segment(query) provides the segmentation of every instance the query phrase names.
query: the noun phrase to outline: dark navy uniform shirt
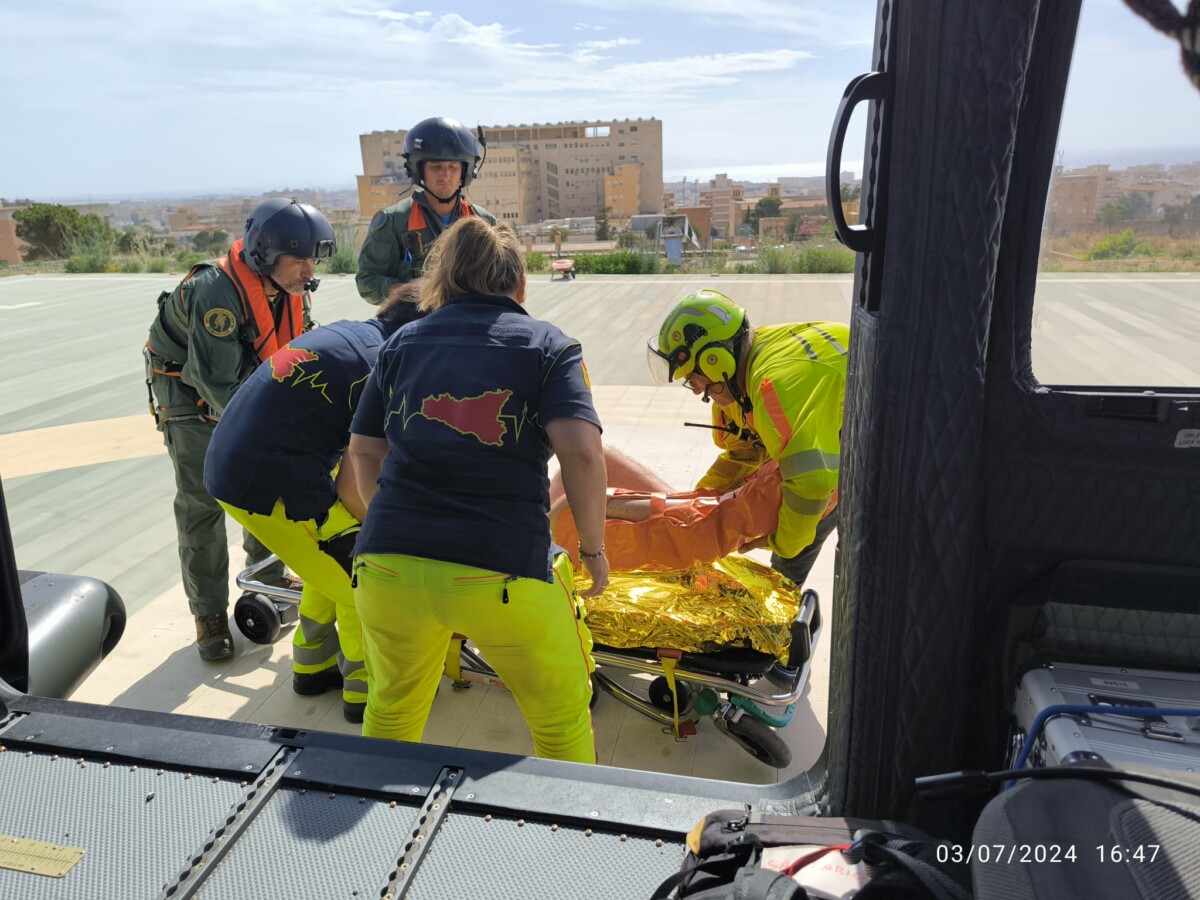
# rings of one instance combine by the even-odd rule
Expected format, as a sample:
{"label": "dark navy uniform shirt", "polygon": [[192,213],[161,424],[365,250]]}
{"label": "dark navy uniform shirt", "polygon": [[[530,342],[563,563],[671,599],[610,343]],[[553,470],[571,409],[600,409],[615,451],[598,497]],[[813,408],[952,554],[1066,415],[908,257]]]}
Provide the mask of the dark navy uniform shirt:
{"label": "dark navy uniform shirt", "polygon": [[550,420],[573,417],[599,425],[579,343],[548,323],[537,320],[508,297],[457,296],[424,319],[407,326],[387,341],[364,391],[351,430],[356,433],[389,440],[389,448],[355,553],[396,553],[463,564],[522,577],[551,581],[552,547],[548,525],[549,493],[547,464],[552,451],[544,427]]}
{"label": "dark navy uniform shirt", "polygon": [[296,521],[315,520],[321,523],[337,496],[331,473],[348,441],[351,419],[386,332],[380,320],[336,322],[316,329],[293,340],[259,367],[234,395],[214,431],[205,461],[204,486],[214,498],[257,514],[269,515],[279,499],[283,500],[288,518]]}

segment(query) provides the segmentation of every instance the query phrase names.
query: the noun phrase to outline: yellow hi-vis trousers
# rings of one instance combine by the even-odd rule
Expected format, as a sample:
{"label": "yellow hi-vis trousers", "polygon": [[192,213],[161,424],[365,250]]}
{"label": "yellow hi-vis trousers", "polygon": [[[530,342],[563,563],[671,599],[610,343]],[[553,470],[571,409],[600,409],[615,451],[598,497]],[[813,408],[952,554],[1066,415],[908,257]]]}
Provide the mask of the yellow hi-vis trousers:
{"label": "yellow hi-vis trousers", "polygon": [[303,580],[297,627],[293,634],[293,667],[295,672],[307,674],[338,666],[343,677],[343,699],[350,703],[365,704],[367,693],[367,674],[364,664],[359,622],[349,575],[335,559],[321,550],[318,543],[335,537],[360,524],[338,500],[330,509],[325,521],[319,526],[312,520],[298,522],[288,519],[281,499],[269,516],[255,514],[219,501],[230,516],[255,536]]}
{"label": "yellow hi-vis trousers", "polygon": [[596,756],[589,704],[592,638],[583,618],[583,606],[574,592],[570,557],[561,553],[555,561],[553,583],[511,576],[470,566],[397,554],[364,554],[354,562],[355,594],[371,686],[363,726],[364,736],[419,742],[431,709],[452,633],[468,636],[510,690],[530,730],[537,757],[594,763]]}

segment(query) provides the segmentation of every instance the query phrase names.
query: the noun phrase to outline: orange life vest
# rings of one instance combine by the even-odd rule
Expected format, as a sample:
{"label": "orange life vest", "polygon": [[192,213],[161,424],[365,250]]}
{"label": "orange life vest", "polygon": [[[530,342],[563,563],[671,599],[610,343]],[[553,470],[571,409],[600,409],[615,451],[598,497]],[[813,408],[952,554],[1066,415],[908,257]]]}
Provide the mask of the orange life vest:
{"label": "orange life vest", "polygon": [[[407,224],[407,231],[420,231],[428,228],[428,223],[422,209],[421,205],[414,200],[411,204]],[[459,201],[462,217],[471,216],[475,214],[469,202],[460,197]]]}
{"label": "orange life vest", "polygon": [[264,362],[273,354],[304,331],[304,295],[288,295],[280,322],[277,327],[270,303],[265,293],[260,276],[242,260],[243,239],[239,239],[232,246],[227,256],[216,259],[216,264],[234,284],[242,303],[241,324],[252,321],[255,331],[253,350],[260,362]]}

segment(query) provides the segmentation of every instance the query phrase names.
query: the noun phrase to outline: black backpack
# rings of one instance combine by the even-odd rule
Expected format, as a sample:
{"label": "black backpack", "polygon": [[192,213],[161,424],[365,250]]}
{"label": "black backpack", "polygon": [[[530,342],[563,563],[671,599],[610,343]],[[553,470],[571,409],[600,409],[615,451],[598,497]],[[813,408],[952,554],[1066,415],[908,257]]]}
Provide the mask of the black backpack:
{"label": "black backpack", "polygon": [[[841,854],[847,865],[863,864],[870,879],[854,896],[860,899],[965,900],[971,895],[965,887],[970,877],[966,866],[939,862],[938,842],[912,827],[885,821],[797,816],[766,816],[743,810],[724,810],[708,815],[688,836],[688,851],[679,871],[664,881],[650,900],[665,900],[669,897],[691,900],[803,900],[810,896],[803,886],[788,874],[761,867],[764,848],[813,844],[833,848],[829,852]],[[951,854],[939,854],[943,861]]]}

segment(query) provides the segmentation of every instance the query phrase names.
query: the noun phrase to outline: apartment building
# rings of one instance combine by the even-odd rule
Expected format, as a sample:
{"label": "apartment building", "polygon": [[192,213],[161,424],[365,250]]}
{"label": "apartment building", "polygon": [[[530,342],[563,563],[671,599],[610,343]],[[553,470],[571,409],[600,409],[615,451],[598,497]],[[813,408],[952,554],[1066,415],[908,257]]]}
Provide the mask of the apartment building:
{"label": "apartment building", "polygon": [[739,203],[744,200],[744,186],[731,181],[726,174],[722,173],[710,180],[707,187],[701,186],[699,192],[700,199],[699,205],[712,209],[712,227],[717,230],[719,237],[731,237],[735,232],[736,226],[740,223],[739,212]]}
{"label": "apartment building", "polygon": [[[523,125],[484,126],[488,153],[478,181],[468,190],[468,197],[512,224],[526,224],[552,219],[590,217],[607,204],[605,178],[630,165],[617,185],[623,205],[636,193],[636,213],[658,213],[661,209],[662,183],[662,121],[653,118]],[[357,178],[361,216],[368,220],[376,211],[398,201],[408,189],[402,155],[405,131],[379,131],[360,135],[364,174]]]}
{"label": "apartment building", "polygon": [[603,194],[604,198],[603,206],[609,210],[608,217],[610,222],[626,222],[633,216],[642,213],[641,204],[641,190],[642,165],[638,163],[626,163],[616,168],[615,172],[604,176]]}

